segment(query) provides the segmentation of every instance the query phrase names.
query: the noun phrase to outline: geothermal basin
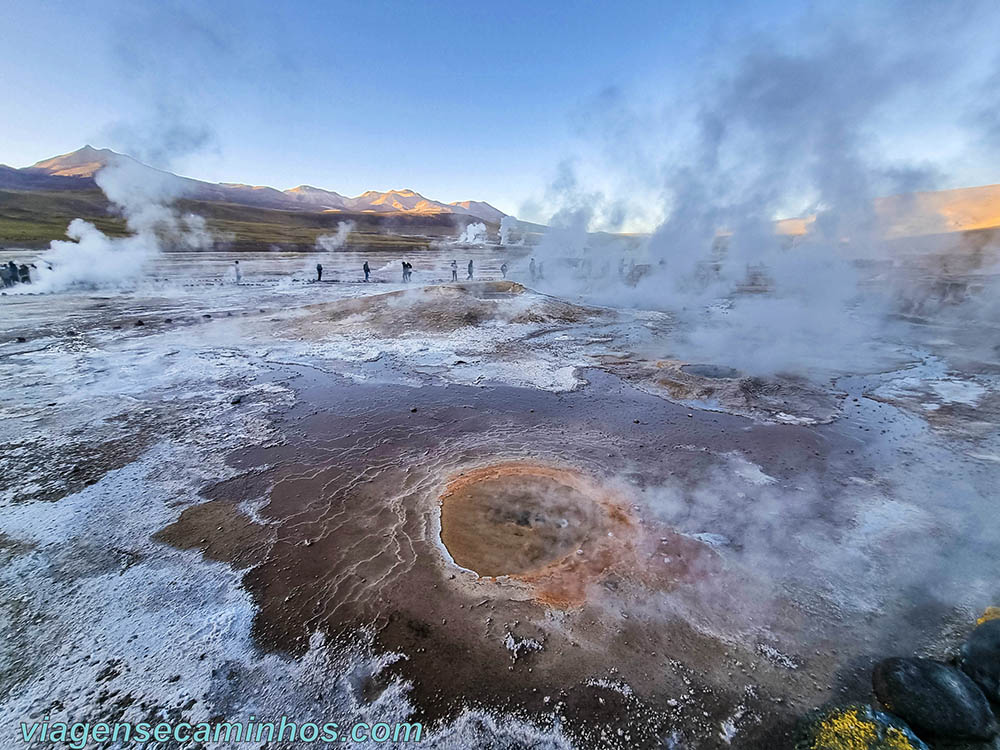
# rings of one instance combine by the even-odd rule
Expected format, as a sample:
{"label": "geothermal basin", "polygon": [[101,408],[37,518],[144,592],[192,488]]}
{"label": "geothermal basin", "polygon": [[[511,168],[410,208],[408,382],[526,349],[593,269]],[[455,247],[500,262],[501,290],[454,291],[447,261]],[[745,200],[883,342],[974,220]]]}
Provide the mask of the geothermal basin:
{"label": "geothermal basin", "polygon": [[673,357],[673,321],[654,311],[592,308],[513,284],[403,290],[400,284],[299,284],[246,260],[245,287],[203,279],[122,291],[2,298],[9,334],[0,347],[0,385],[5,395],[0,451],[6,483],[0,506],[0,581],[5,597],[2,710],[14,716],[40,711],[92,721],[164,711],[185,719],[277,715],[424,721],[429,747],[781,748],[803,716],[823,704],[865,699],[874,662],[896,653],[947,657],[996,594],[998,520],[990,505],[997,479],[998,365],[965,342],[966,326],[911,327],[897,366],[821,379],[764,379],[752,388]]}

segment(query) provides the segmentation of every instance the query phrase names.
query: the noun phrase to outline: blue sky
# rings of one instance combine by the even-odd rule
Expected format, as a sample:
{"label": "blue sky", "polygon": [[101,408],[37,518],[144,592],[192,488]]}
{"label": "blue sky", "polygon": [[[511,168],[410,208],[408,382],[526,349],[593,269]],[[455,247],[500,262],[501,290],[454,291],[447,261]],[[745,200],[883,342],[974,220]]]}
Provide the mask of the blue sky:
{"label": "blue sky", "polygon": [[[804,7],[802,3],[643,2],[367,3],[312,2],[4,2],[0,32],[0,93],[7,113],[0,120],[0,162],[19,166],[90,143],[115,148],[195,178],[290,187],[304,182],[352,195],[367,189],[412,188],[438,200],[483,199],[509,212],[545,214],[561,165],[574,164],[577,176],[608,195],[618,191],[640,201],[652,178],[633,179],[608,144],[616,138],[670,141],[662,124],[673,108],[697,107],[700,80],[733,67],[748,49],[778,42],[805,53],[828,19],[845,21],[844,29],[872,22],[865,3]],[[963,126],[939,115],[927,116],[919,128],[902,105],[895,126],[884,112],[892,147],[945,161],[951,181],[998,182],[959,132]],[[958,62],[966,81],[987,77],[995,60],[984,50]],[[989,37],[996,12],[980,18],[965,12],[960,32]],[[917,18],[934,5],[902,3]],[[965,47],[947,50],[952,67]],[[608,117],[612,106],[628,115]]]}

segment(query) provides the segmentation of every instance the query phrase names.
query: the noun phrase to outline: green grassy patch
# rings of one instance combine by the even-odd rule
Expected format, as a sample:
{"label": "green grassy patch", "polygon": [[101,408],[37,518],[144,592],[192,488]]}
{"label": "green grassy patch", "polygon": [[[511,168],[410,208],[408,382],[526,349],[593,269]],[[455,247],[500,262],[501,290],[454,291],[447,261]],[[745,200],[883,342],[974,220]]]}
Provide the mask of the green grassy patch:
{"label": "green grassy patch", "polygon": [[[347,237],[351,247],[373,251],[403,251],[425,248],[435,239],[457,236],[459,230],[451,216],[446,214],[430,215],[382,214],[280,210],[216,202],[181,200],[174,207],[181,213],[194,213],[205,218],[209,228],[216,237],[218,248],[238,251],[266,250],[276,245],[286,250],[309,250],[314,248],[318,236],[333,233],[341,222],[353,220],[356,229]],[[64,239],[68,224],[75,218],[87,220],[112,237],[128,234],[123,218],[117,215],[100,190],[63,191],[32,191],[0,190],[0,246],[44,247],[54,239]]]}

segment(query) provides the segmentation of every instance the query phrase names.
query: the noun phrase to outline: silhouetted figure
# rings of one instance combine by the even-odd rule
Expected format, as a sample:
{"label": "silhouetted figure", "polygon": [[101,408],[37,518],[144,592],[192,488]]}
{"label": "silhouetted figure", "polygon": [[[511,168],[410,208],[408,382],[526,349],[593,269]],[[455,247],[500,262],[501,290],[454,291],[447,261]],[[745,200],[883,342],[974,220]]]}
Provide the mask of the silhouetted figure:
{"label": "silhouetted figure", "polygon": [[317,280],[318,282],[322,280],[323,267],[322,264],[317,263],[316,268],[317,276]]}
{"label": "silhouetted figure", "polygon": [[18,283],[19,279],[19,273],[17,265],[14,261],[9,261],[7,265],[8,272],[10,276],[10,281],[11,285]]}
{"label": "silhouetted figure", "polygon": [[500,270],[504,279],[506,278],[508,267],[506,263],[503,263],[500,268]]}
{"label": "silhouetted figure", "polygon": [[238,284],[241,282],[242,276],[241,268],[240,267],[238,259],[237,261],[234,261],[234,266],[236,282]]}
{"label": "silhouetted figure", "polygon": [[543,262],[539,261],[537,268],[537,275],[539,280],[543,279],[544,277],[543,266]]}
{"label": "silhouetted figure", "polygon": [[5,263],[0,268],[0,281],[3,287],[9,287],[14,283],[12,278],[10,274],[9,268]]}
{"label": "silhouetted figure", "polygon": [[19,274],[19,279],[21,283],[31,283],[29,267],[25,264],[21,264],[18,268]]}
{"label": "silhouetted figure", "polygon": [[534,258],[531,258],[529,265],[529,271],[531,280],[534,281],[537,279],[537,272],[535,260]]}
{"label": "silhouetted figure", "polygon": [[450,279],[454,282],[457,282],[458,279],[457,274],[457,260],[453,259],[450,265],[452,278]]}
{"label": "silhouetted figure", "polygon": [[473,280],[473,271],[474,267],[472,258],[468,261],[467,280]]}
{"label": "silhouetted figure", "polygon": [[370,269],[369,265],[366,260],[363,265],[363,270],[365,278],[365,282],[368,282],[370,279]]}

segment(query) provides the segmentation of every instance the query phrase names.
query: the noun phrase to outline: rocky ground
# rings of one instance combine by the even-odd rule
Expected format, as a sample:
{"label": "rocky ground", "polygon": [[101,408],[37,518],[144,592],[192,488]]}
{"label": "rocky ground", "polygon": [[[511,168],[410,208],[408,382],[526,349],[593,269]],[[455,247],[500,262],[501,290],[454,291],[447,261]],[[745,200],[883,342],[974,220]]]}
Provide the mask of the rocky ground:
{"label": "rocky ground", "polygon": [[955,336],[914,323],[907,339],[887,342],[904,365],[817,382],[797,374],[755,379],[718,363],[684,363],[672,355],[670,315],[575,305],[506,282],[420,287],[255,280],[239,287],[204,280],[122,293],[2,297],[0,481],[1,709],[7,733],[28,717],[91,721],[166,716],[194,721],[248,714],[396,721],[408,716],[428,722],[431,747],[791,747],[802,718],[818,707],[871,701],[873,667],[887,657],[955,658],[983,608],[998,602],[995,489],[1000,470],[1000,364],[986,356],[955,357]]}

